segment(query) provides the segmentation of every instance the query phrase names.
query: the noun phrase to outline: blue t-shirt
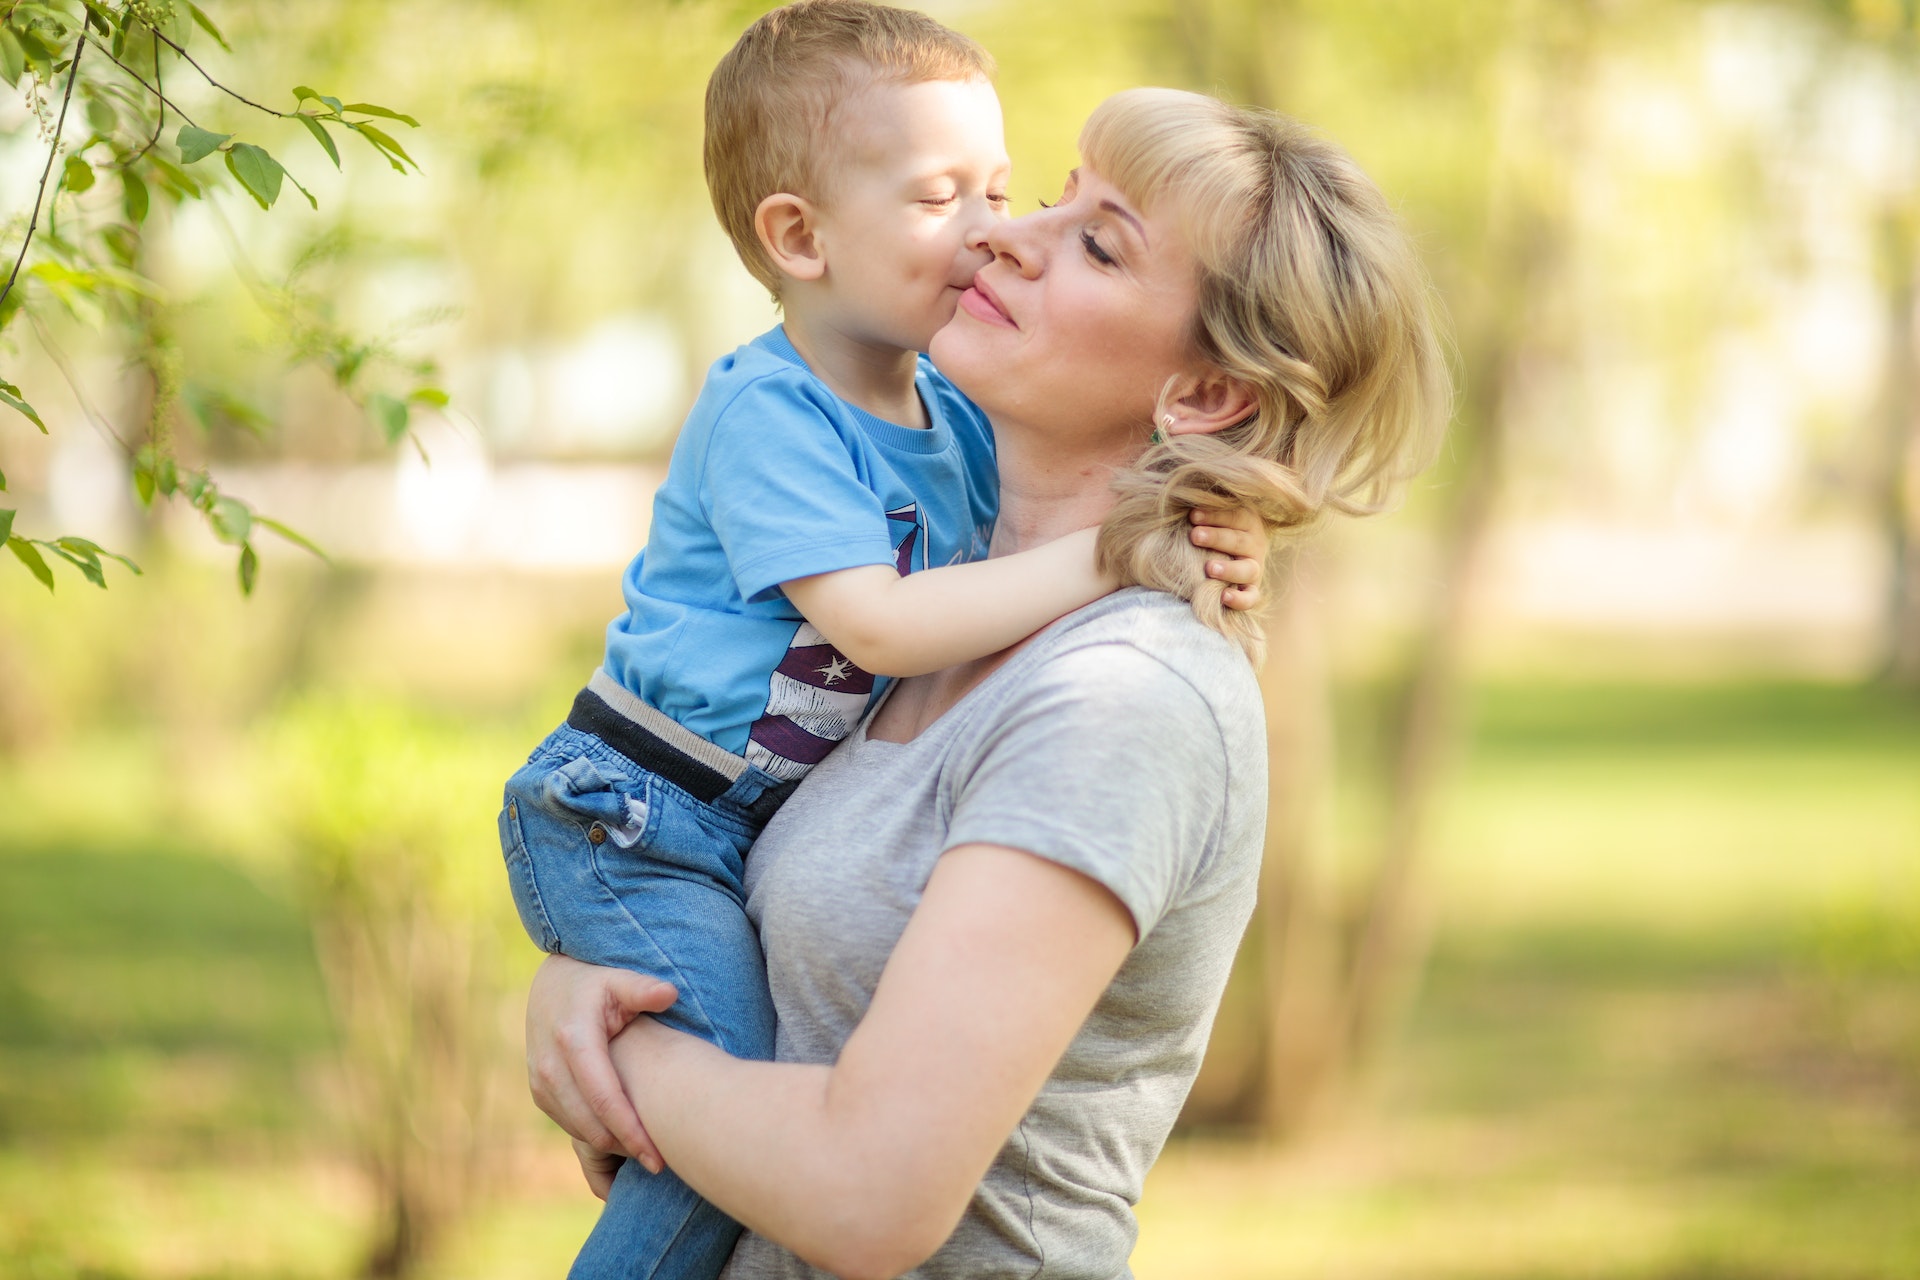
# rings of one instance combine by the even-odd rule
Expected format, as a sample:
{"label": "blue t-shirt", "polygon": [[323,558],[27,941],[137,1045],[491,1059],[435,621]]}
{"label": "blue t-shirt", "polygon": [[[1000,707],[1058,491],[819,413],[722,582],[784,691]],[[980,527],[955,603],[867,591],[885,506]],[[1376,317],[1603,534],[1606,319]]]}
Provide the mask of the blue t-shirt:
{"label": "blue t-shirt", "polygon": [[629,566],[622,583],[628,611],[608,626],[605,670],[623,686],[694,732],[783,779],[799,778],[849,733],[886,682],[854,666],[808,624],[778,585],[805,576],[869,565],[893,565],[902,573],[982,558],[997,514],[998,486],[991,431],[983,414],[922,357],[915,382],[931,426],[918,430],[884,421],[838,398],[809,370],[779,327],[714,363],[675,445],[667,477],[656,493],[648,544]]}

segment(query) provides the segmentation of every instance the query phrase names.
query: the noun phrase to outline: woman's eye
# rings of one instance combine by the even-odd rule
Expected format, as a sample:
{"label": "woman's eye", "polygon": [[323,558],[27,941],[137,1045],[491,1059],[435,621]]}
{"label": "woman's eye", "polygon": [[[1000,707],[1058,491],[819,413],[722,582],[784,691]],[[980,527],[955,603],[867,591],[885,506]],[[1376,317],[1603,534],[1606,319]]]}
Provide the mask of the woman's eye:
{"label": "woman's eye", "polygon": [[987,200],[992,204],[999,207],[1003,207],[1009,203],[1009,197],[1004,193],[988,193]]}
{"label": "woman's eye", "polygon": [[1115,259],[1103,250],[1091,231],[1083,230],[1079,235],[1084,248],[1090,257],[1103,266],[1110,266],[1114,264]]}
{"label": "woman's eye", "polygon": [[944,208],[954,203],[956,196],[944,196],[942,197],[930,197],[924,198],[919,202],[927,207]]}

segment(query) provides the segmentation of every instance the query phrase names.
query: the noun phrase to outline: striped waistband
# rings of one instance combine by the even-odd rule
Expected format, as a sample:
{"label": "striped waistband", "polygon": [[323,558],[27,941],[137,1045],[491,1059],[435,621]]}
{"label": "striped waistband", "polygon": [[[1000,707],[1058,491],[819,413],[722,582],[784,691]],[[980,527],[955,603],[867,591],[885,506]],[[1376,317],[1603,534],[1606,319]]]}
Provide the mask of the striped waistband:
{"label": "striped waistband", "polygon": [[638,697],[600,668],[576,699],[566,721],[574,728],[596,734],[621,753],[708,804],[713,802],[749,769],[749,762],[696,734]]}

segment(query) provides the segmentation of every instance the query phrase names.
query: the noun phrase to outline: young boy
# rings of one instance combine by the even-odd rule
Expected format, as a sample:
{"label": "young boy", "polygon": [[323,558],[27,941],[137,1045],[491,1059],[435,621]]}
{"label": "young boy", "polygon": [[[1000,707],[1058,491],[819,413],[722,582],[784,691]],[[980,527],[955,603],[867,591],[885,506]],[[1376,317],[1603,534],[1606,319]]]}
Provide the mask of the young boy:
{"label": "young boy", "polygon": [[[921,14],[855,0],[801,0],[756,21],[714,71],[707,94],[706,172],[716,208],[745,265],[779,299],[785,323],[715,364],[678,439],[645,547],[623,579],[628,611],[609,625],[605,661],[566,719],[508,782],[500,830],[517,908],[541,948],[670,980],[679,998],[661,1019],[744,1057],[772,1057],[774,1021],[758,943],[743,909],[742,864],[752,840],[798,780],[856,725],[886,681],[992,654],[1115,587],[1094,569],[1092,529],[1018,555],[984,560],[998,504],[992,437],[983,415],[916,353],[924,351],[989,253],[984,236],[1005,213],[1008,164],[985,50]],[[574,1269],[574,1276],[715,1277],[740,1228],[666,1171],[651,1175],[627,1162]]]}

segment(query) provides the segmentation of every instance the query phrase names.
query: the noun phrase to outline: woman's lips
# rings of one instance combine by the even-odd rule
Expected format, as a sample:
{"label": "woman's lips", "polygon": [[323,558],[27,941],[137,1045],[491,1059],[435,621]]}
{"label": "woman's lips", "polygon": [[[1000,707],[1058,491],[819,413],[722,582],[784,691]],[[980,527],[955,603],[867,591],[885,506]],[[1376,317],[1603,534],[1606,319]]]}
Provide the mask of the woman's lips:
{"label": "woman's lips", "polygon": [[982,322],[1010,328],[1017,328],[1010,318],[977,283],[962,292],[958,305],[969,314]]}

